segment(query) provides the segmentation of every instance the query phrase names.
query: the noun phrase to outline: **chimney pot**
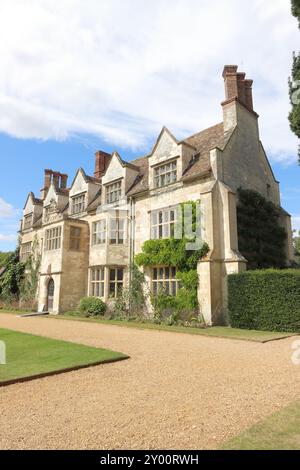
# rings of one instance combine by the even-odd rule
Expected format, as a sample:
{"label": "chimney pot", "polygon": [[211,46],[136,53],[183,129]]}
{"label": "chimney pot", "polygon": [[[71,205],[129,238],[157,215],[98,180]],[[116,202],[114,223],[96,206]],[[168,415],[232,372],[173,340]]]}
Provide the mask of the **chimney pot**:
{"label": "chimney pot", "polygon": [[225,84],[225,91],[226,101],[233,99],[237,99],[248,108],[253,111],[252,86],[254,80],[246,80],[246,74],[242,72],[237,72],[239,66],[233,65],[225,65],[223,72],[223,76]]}
{"label": "chimney pot", "polygon": [[247,79],[249,80],[245,80],[245,101],[248,108],[252,110],[254,109],[253,106],[253,97],[252,90],[253,80]]}
{"label": "chimney pot", "polygon": [[68,175],[66,174],[60,174],[61,182],[61,189],[66,189],[67,187]]}
{"label": "chimney pot", "polygon": [[60,185],[60,173],[58,172],[53,172],[53,183],[56,189],[59,189]]}
{"label": "chimney pot", "polygon": [[101,178],[105,172],[107,168],[111,155],[103,151],[97,151],[95,154],[95,169],[94,174],[95,178]]}
{"label": "chimney pot", "polygon": [[44,187],[45,189],[47,188],[48,190],[51,184],[52,176],[53,171],[49,169],[45,169],[44,172]]}

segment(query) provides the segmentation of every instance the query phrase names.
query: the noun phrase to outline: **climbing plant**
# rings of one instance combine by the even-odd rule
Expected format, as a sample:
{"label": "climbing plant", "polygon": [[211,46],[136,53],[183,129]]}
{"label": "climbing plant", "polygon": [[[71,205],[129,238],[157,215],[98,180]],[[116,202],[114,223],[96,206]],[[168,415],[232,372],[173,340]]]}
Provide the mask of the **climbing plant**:
{"label": "climbing plant", "polygon": [[129,280],[128,285],[123,287],[116,300],[113,306],[113,316],[116,318],[138,318],[143,316],[146,299],[146,295],[145,278],[144,273],[140,271],[138,267],[134,264],[132,264],[129,269]]}
{"label": "climbing plant", "polygon": [[248,261],[248,269],[267,268],[273,267],[276,268],[283,268],[286,264],[285,245],[286,233],[283,227],[280,226],[279,220],[282,210],[255,191],[239,188],[238,193],[237,220],[238,224],[238,232],[239,250]]}
{"label": "climbing plant", "polygon": [[27,260],[25,264],[24,276],[22,277],[20,285],[20,300],[23,302],[29,302],[34,303],[37,291],[41,259],[39,244],[37,237],[36,236],[32,244],[32,250],[31,254]]}
{"label": "climbing plant", "polygon": [[[199,205],[199,201],[188,201],[180,205],[181,207],[180,227],[177,226],[172,237],[167,239],[149,240],[144,243],[142,247],[142,252],[136,255],[136,264],[143,267],[160,266],[172,266],[177,268],[177,278],[180,282],[180,287],[175,297],[166,295],[163,291],[152,297],[152,301],[157,316],[160,317],[166,311],[170,322],[176,321],[181,313],[188,312],[193,316],[198,308],[197,290],[198,284],[197,264],[199,260],[207,255],[209,248],[206,243],[201,242],[196,249],[192,249],[192,245],[196,240],[196,230],[200,220],[197,220],[197,213]],[[187,217],[185,209],[187,206],[191,207],[190,220],[191,234],[186,236],[184,229],[186,225],[185,217]],[[175,238],[175,233],[183,233],[182,238]]]}

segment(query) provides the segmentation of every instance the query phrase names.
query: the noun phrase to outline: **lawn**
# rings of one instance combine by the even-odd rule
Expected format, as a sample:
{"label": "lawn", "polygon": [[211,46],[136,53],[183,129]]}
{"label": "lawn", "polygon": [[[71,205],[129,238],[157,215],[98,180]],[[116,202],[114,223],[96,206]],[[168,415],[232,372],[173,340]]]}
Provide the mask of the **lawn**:
{"label": "lawn", "polygon": [[224,445],[223,449],[228,450],[299,450],[300,446],[300,403],[299,401],[273,414],[263,421],[257,424],[233,439],[229,441]]}
{"label": "lawn", "polygon": [[0,365],[0,385],[6,382],[18,379],[34,376],[62,371],[66,369],[79,368],[91,365],[120,360],[128,358],[126,356],[117,352],[87,346],[33,335],[5,329],[0,329],[0,340],[5,342],[6,346],[6,365]]}
{"label": "lawn", "polygon": [[[132,328],[157,330],[189,334],[216,337],[241,340],[258,342],[262,343],[288,337],[294,335],[293,333],[287,333],[263,331],[238,329],[224,326],[219,326],[208,328],[195,328],[179,326],[170,326],[159,324],[133,321],[101,319],[84,318],[76,316],[61,315],[51,317],[59,320],[63,319],[90,322],[94,322],[102,324],[114,325]],[[50,318],[48,317],[40,317],[43,318]]]}

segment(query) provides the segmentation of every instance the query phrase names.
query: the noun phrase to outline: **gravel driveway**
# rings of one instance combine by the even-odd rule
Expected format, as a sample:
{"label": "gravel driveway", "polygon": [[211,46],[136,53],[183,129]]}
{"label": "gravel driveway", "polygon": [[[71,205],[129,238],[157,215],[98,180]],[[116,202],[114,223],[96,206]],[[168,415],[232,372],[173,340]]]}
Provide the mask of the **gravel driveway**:
{"label": "gravel driveway", "polygon": [[300,366],[294,366],[291,361],[291,344],[297,338],[290,338],[264,344],[159,331],[141,330],[100,324],[58,320],[49,318],[18,318],[12,315],[0,314],[0,326],[17,330],[90,345],[118,350],[131,356],[130,360],[114,364],[105,365],[6,387],[0,389],[0,449],[11,449],[198,449],[217,448],[224,441],[300,396]]}

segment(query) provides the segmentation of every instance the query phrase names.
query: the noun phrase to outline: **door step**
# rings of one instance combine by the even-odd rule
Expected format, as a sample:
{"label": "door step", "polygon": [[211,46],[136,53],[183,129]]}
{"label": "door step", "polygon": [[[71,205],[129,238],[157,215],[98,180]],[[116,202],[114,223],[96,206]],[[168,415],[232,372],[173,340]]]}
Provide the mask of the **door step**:
{"label": "door step", "polygon": [[49,315],[49,312],[35,312],[31,313],[28,313],[17,315],[17,317],[26,318],[24,317],[29,317],[42,316]]}

